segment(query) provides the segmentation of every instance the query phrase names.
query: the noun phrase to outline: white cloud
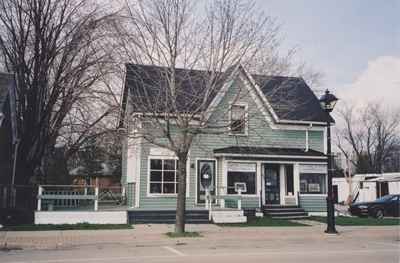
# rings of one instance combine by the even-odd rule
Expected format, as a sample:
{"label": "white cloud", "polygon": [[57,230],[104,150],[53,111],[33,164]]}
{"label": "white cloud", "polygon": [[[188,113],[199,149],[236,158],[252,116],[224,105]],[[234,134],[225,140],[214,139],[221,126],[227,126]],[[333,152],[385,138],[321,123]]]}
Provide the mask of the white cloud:
{"label": "white cloud", "polygon": [[342,86],[340,89],[337,89],[337,96],[346,103],[351,103],[359,105],[365,104],[369,102],[377,102],[390,107],[400,107],[400,57],[388,56],[382,56],[368,62],[368,66],[356,79],[353,83]]}

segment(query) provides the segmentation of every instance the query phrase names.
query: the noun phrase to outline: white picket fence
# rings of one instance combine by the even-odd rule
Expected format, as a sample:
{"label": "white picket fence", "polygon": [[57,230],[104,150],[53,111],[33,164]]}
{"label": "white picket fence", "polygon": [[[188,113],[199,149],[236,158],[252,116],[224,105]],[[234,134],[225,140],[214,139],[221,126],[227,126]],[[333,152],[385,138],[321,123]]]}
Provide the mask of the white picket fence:
{"label": "white picket fence", "polygon": [[113,187],[104,187],[100,188],[96,186],[78,185],[38,185],[37,206],[37,211],[48,210],[48,211],[57,210],[92,210],[96,211],[99,210],[99,205],[117,206],[124,205],[126,200],[125,195],[125,188],[121,186]]}

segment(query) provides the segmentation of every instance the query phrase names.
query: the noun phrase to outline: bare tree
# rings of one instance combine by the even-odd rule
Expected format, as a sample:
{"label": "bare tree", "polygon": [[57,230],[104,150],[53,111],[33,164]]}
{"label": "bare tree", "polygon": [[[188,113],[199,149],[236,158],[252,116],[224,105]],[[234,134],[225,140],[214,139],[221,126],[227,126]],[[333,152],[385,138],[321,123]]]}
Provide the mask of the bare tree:
{"label": "bare tree", "polygon": [[[166,148],[175,153],[180,164],[177,171],[179,188],[178,189],[175,232],[181,233],[185,231],[186,174],[186,164],[189,151],[195,137],[201,134],[211,134],[226,133],[226,128],[230,125],[227,119],[223,125],[210,122],[209,115],[213,108],[210,103],[224,83],[228,81],[231,74],[242,64],[254,72],[274,74],[288,72],[294,68],[288,62],[292,54],[285,57],[280,56],[279,27],[274,19],[257,10],[253,1],[229,0],[206,1],[200,4],[196,1],[184,0],[148,0],[146,1],[126,1],[125,9],[126,13],[122,15],[119,23],[115,23],[115,30],[119,35],[118,39],[121,45],[121,55],[125,61],[132,62],[126,67],[130,73],[125,82],[134,86],[129,90],[130,100],[122,103],[128,105],[126,115],[133,124],[133,134],[127,135],[134,138],[141,137],[151,144]],[[134,63],[152,65],[151,74]],[[237,126],[242,126],[246,120],[245,116],[238,116]],[[240,99],[238,94],[233,100]]]}
{"label": "bare tree", "polygon": [[70,152],[75,151],[83,142],[88,134],[93,135],[93,130],[111,112],[108,107],[104,107],[97,112],[88,110],[88,101],[100,96],[95,87],[109,72],[110,52],[103,48],[101,44],[106,36],[101,28],[113,18],[109,15],[105,15],[95,2],[82,0],[2,0],[0,4],[0,55],[3,59],[6,71],[15,73],[17,85],[17,111],[19,142],[16,146],[18,149],[16,182],[22,184],[28,183],[32,175],[41,165],[62,135],[65,140],[67,129],[70,135],[71,145]]}
{"label": "bare tree", "polygon": [[378,104],[369,104],[359,108],[351,107],[346,107],[339,113],[341,121],[343,121],[343,127],[338,129],[337,136],[337,145],[347,159],[351,161],[354,166],[357,173],[379,173],[384,172],[384,165],[387,158],[399,147],[400,137],[400,111],[384,109],[382,105]]}

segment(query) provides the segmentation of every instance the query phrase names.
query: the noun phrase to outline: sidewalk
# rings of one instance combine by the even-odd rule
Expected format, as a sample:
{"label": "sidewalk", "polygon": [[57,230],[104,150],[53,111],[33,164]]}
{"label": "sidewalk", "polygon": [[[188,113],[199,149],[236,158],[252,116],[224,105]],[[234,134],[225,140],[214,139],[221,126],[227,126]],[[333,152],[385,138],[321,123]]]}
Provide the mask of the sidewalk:
{"label": "sidewalk", "polygon": [[367,236],[377,241],[392,239],[397,232],[397,240],[400,240],[399,230],[399,226],[377,227],[338,227],[339,235],[328,235],[324,234],[324,225],[319,225],[303,227],[222,227],[211,224],[203,225],[187,225],[187,231],[198,231],[203,236],[198,238],[168,238],[164,233],[174,231],[174,225],[135,225],[134,229],[116,230],[78,230],[56,231],[18,231],[12,232],[0,231],[0,248],[15,249],[60,249],[81,246],[93,246],[100,245],[121,244],[138,247],[144,247],[186,244],[206,245],[221,244],[241,244],[241,240],[247,242],[261,243],[274,247],[278,244],[287,242],[295,244],[304,242],[305,238],[314,242],[318,242],[326,240],[336,240],[339,242],[344,239],[357,242],[357,239],[361,239]]}
{"label": "sidewalk", "polygon": [[[137,245],[152,245],[157,246],[165,244],[175,244],[178,239],[166,238],[165,233],[174,231],[174,225],[146,225],[135,225],[133,229],[111,230],[92,230],[38,231],[0,231],[0,248],[19,249],[56,249],[74,246],[103,244],[120,243],[129,243]],[[215,225],[187,225],[187,231],[196,231],[206,235],[210,232],[218,232],[221,228]]]}

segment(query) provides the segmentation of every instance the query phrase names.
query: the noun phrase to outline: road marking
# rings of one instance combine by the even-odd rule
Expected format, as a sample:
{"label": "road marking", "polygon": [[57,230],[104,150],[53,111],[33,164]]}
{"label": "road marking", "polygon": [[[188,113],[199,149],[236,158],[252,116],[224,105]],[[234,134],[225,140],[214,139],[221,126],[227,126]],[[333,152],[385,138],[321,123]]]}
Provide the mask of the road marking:
{"label": "road marking", "polygon": [[163,248],[177,255],[181,256],[185,256],[185,254],[179,251],[178,250],[168,246],[164,246]]}

